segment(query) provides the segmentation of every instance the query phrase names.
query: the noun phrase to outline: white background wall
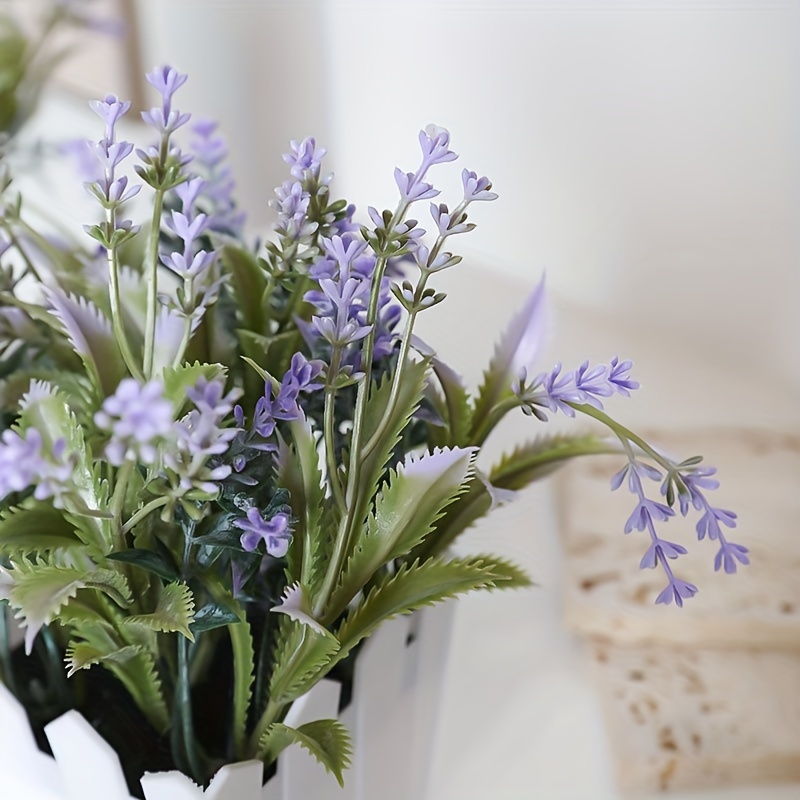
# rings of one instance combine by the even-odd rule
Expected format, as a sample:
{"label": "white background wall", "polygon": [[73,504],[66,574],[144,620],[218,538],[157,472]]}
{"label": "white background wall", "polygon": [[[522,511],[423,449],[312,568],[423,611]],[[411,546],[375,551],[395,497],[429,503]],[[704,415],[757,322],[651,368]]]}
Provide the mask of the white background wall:
{"label": "white background wall", "polygon": [[[325,1],[141,0],[146,64],[167,60],[191,74],[181,105],[220,118],[235,147],[233,160],[251,217],[263,222],[271,189],[285,175],[279,157],[287,139],[313,133],[328,146],[337,189],[358,204],[394,205],[393,166],[413,169],[417,160],[416,131],[430,120],[449,127],[464,165],[490,176],[502,199],[474,211],[479,230],[457,243],[477,262],[534,281],[546,267],[552,288],[576,302],[639,320],[655,333],[674,337],[676,344],[743,367],[743,391],[749,377],[772,374],[800,386],[800,225],[800,5],[796,2],[523,2]],[[459,167],[446,165],[440,181],[457,201]]]}

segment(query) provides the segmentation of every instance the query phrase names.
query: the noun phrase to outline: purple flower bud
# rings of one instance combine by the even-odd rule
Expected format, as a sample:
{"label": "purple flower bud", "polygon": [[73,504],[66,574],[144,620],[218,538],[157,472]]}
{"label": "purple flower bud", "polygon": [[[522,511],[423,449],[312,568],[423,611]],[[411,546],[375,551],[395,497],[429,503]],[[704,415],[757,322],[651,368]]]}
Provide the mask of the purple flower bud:
{"label": "purple flower bud", "polygon": [[128,101],[121,101],[114,95],[109,95],[103,100],[90,101],[90,107],[105,122],[105,139],[109,142],[113,142],[115,137],[115,126],[119,119],[130,109],[131,103]]}
{"label": "purple flower bud", "polygon": [[304,178],[307,173],[318,177],[321,166],[321,162],[326,153],[325,148],[316,147],[315,138],[307,137],[300,142],[290,141],[291,152],[283,155],[283,160],[290,165],[291,175],[299,180]]}
{"label": "purple flower bud", "polygon": [[397,167],[394,173],[395,180],[403,200],[409,203],[419,200],[430,199],[439,195],[439,191],[435,189],[429,184],[419,179],[415,173],[405,173]]}
{"label": "purple flower bud", "polygon": [[422,151],[424,168],[419,171],[423,174],[426,169],[433,165],[452,161],[458,158],[456,154],[448,149],[450,142],[450,134],[445,128],[430,124],[419,133],[419,141]]}

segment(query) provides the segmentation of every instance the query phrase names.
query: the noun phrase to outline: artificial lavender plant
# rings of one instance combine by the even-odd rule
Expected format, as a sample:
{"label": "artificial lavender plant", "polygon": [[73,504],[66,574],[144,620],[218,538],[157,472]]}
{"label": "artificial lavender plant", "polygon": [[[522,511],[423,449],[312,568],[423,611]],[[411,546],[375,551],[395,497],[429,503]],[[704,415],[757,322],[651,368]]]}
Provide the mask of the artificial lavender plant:
{"label": "artificial lavender plant", "polygon": [[[685,547],[662,538],[659,527],[676,513],[699,512],[697,532],[718,545],[715,567],[733,573],[748,550],[727,540],[721,527],[735,527],[735,514],[712,507],[706,495],[718,485],[698,457],[675,463],[604,412],[605,400],[637,390],[630,360],[533,372],[543,338],[546,293],[542,282],[510,322],[475,394],[468,392],[458,375],[413,336],[417,319],[446,299],[435,287],[438,273],[458,266],[451,242],[474,228],[472,206],[496,198],[488,179],[463,169],[463,193],[453,208],[438,201],[434,170],[456,159],[447,130],[431,126],[419,133],[421,160],[413,171],[394,171],[399,195],[395,210],[369,209],[361,225],[352,206],[333,197],[322,149],[311,139],[293,143],[285,157],[291,177],[276,191],[274,235],[263,248],[248,245],[233,197],[223,142],[209,122],[194,123],[175,104],[185,76],[165,66],[148,75],[160,103],[143,115],[149,143],[137,150],[117,132],[130,104],[111,96],[91,104],[101,123],[94,178],[87,187],[102,209],[101,220],[85,228],[96,246],[55,247],[30,226],[4,178],[0,249],[4,252],[0,304],[0,367],[3,427],[0,448],[0,594],[25,629],[25,651],[37,655],[46,692],[33,692],[17,655],[2,652],[3,679],[19,693],[40,723],[70,704],[82,710],[123,752],[133,787],[142,771],[176,766],[203,784],[223,763],[256,757],[269,766],[292,741],[305,745],[341,781],[350,750],[347,732],[333,719],[294,728],[283,723],[290,704],[324,676],[335,673],[382,621],[471,590],[523,587],[530,581],[517,566],[490,555],[454,558],[448,548],[459,534],[519,489],[577,456],[617,452],[624,462],[612,488],[627,484],[637,503],[624,531],[644,531],[642,568],[662,568],[667,583],[655,602],[681,604],[698,590],[672,572]],[[480,449],[502,418],[519,408],[531,417],[533,438],[491,466],[476,466]],[[606,428],[600,433],[551,436],[542,432],[551,414],[588,417]],[[104,722],[92,698],[129,698],[126,716]],[[139,192],[147,196],[150,220],[129,220],[129,201]]]}

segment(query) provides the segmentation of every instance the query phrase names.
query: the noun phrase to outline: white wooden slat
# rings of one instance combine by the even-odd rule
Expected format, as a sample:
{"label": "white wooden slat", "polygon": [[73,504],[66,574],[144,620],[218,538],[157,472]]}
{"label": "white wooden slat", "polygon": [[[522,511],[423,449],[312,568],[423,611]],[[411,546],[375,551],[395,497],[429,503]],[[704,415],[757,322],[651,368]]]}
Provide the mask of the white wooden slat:
{"label": "white wooden slat", "polygon": [[81,714],[73,709],[47,725],[45,731],[60,773],[63,779],[66,796],[70,800],[131,800],[117,754],[107,742],[101,738]]}

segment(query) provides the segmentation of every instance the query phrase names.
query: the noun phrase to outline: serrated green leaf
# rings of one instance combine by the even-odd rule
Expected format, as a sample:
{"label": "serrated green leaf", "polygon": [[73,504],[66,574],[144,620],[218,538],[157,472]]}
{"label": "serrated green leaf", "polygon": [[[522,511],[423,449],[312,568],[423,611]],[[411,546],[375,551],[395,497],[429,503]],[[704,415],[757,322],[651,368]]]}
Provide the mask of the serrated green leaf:
{"label": "serrated green leaf", "polygon": [[619,445],[597,435],[570,436],[566,435],[543,436],[519,446],[509,454],[503,455],[499,463],[492,468],[489,477],[492,484],[503,489],[518,490],[537,480],[547,476],[573,458],[585,455],[619,453]]}
{"label": "serrated green leaf", "polygon": [[120,647],[108,652],[86,641],[74,641],[68,647],[65,660],[68,666],[68,678],[76,672],[104,662],[111,661],[123,663],[129,660],[142,651],[138,645],[128,645]]}
{"label": "serrated green leaf", "polygon": [[437,358],[433,358],[432,363],[433,370],[444,393],[446,418],[448,429],[448,439],[447,444],[451,446],[466,446],[469,442],[469,433],[471,424],[472,410],[468,393],[460,376],[446,364]]}
{"label": "serrated green leaf", "polygon": [[130,549],[109,554],[107,558],[114,561],[131,564],[154,574],[167,581],[176,581],[180,575],[176,566],[163,555],[149,550],[134,548]]}
{"label": "serrated green leaf", "polygon": [[331,557],[328,550],[332,537],[323,535],[330,527],[323,526],[324,490],[314,436],[308,420],[297,420],[289,424],[293,446],[282,443],[277,460],[277,484],[289,492],[289,501],[296,523],[288,555],[289,582],[299,581],[309,587],[311,596],[322,575],[321,565]]}
{"label": "serrated green leaf", "polygon": [[42,626],[50,623],[66,603],[76,595],[78,590],[84,586],[84,572],[75,568],[47,563],[41,559],[36,562],[31,562],[24,559],[12,565],[13,569],[5,573],[10,577],[12,584],[8,597],[10,606],[18,611],[16,615],[25,627],[25,640],[26,652],[30,652],[35,638]]}
{"label": "serrated green leaf", "polygon": [[257,333],[266,333],[265,309],[262,300],[267,284],[267,279],[264,271],[253,254],[246,250],[232,245],[224,246],[221,253],[221,260],[224,267],[232,276],[231,285],[246,328]]}
{"label": "serrated green leaf", "polygon": [[476,589],[493,589],[499,581],[512,579],[510,575],[494,571],[494,565],[481,558],[448,561],[432,559],[422,564],[403,564],[395,574],[387,577],[371,591],[361,605],[350,612],[336,633],[342,645],[341,656],[347,653],[384,621],[401,614],[410,613],[418,609]]}
{"label": "serrated green leaf", "polygon": [[44,503],[36,503],[29,506],[7,509],[0,516],[0,552],[8,557],[25,554],[66,550],[85,547],[75,533],[75,529],[64,517],[63,513]]}
{"label": "serrated green leaf", "polygon": [[470,443],[482,444],[481,437],[475,437],[480,430],[484,436],[494,408],[503,400],[512,396],[510,388],[521,367],[531,368],[544,341],[546,330],[544,280],[542,280],[517,313],[513,316],[498,343],[478,391],[472,418]]}
{"label": "serrated green leaf", "polygon": [[234,670],[233,703],[233,722],[234,744],[237,755],[243,758],[246,739],[246,727],[248,711],[252,697],[252,688],[254,677],[254,664],[255,658],[252,634],[249,623],[245,621],[237,621],[236,623],[227,625],[232,645]]}
{"label": "serrated green leaf", "polygon": [[121,607],[128,607],[133,601],[133,597],[126,578],[122,573],[109,569],[97,569],[85,575],[84,581],[85,587],[101,591]]}
{"label": "serrated green leaf", "polygon": [[169,727],[169,714],[156,668],[155,660],[152,654],[142,650],[123,662],[112,660],[103,661],[102,665],[110,671],[121,681],[140,709],[158,732],[162,733]]}
{"label": "serrated green leaf", "polygon": [[155,611],[149,614],[133,615],[125,618],[125,624],[132,625],[140,625],[155,631],[166,632],[177,632],[182,634],[191,641],[195,640],[190,628],[194,614],[194,598],[190,589],[185,583],[175,582],[162,587],[160,596]]}
{"label": "serrated green leaf", "polygon": [[352,553],[345,566],[341,580],[326,611],[325,620],[334,620],[381,567],[395,559],[406,555],[421,543],[448,506],[465,490],[467,481],[471,475],[476,448],[440,449],[421,456],[412,454],[392,473],[389,482],[378,495],[374,509],[364,530],[357,535]]}
{"label": "serrated green leaf", "polygon": [[210,382],[225,377],[227,370],[222,364],[202,364],[196,362],[192,364],[186,364],[176,367],[166,367],[163,372],[164,396],[173,403],[178,416],[187,401],[186,391],[197,384],[201,377]]}
{"label": "serrated green leaf", "polygon": [[75,488],[75,500],[67,496],[65,500],[65,509],[82,517],[76,523],[76,534],[96,553],[106,554],[111,550],[113,538],[109,520],[84,516],[85,509],[90,509],[102,512],[106,510],[108,498],[107,486],[100,480],[93,465],[90,452],[85,442],[82,429],[64,398],[51,385],[44,382],[33,382],[21,402],[18,426],[24,430],[32,426],[41,434],[44,447],[50,451],[58,440],[66,442],[66,450],[74,460],[71,483]]}
{"label": "serrated green leaf", "polygon": [[315,757],[337,780],[340,786],[344,786],[343,772],[349,766],[352,750],[349,735],[345,727],[337,720],[328,719],[311,722],[294,729],[281,723],[274,723],[266,730],[259,743],[258,757],[270,764],[288,746],[295,743],[299,744]]}
{"label": "serrated green leaf", "polygon": [[332,662],[340,647],[339,642],[332,634],[322,634],[296,620],[286,618],[281,625],[281,632],[276,649],[273,672],[270,683],[270,698],[283,703],[290,702],[305,693],[313,685]]}
{"label": "serrated green leaf", "polygon": [[83,362],[87,371],[96,381],[105,396],[112,395],[118,384],[127,372],[110,322],[92,302],[84,297],[67,294],[59,290],[45,288],[44,291],[51,308],[45,320],[52,327],[66,336]]}

